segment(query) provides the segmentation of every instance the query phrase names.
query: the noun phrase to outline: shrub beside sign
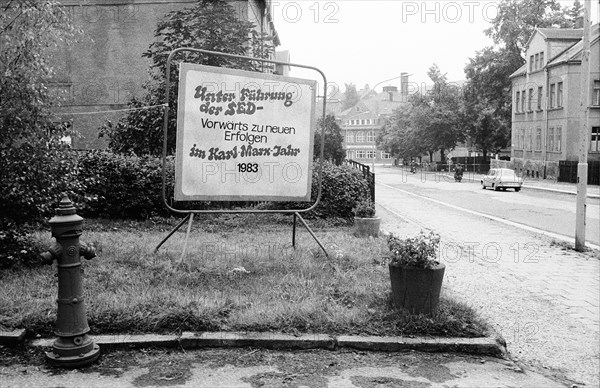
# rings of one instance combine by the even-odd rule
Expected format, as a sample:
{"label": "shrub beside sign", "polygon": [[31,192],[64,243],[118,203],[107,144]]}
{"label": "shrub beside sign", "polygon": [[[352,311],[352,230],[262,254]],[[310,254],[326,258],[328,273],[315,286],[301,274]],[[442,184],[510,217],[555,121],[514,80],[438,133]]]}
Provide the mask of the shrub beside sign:
{"label": "shrub beside sign", "polygon": [[310,201],[312,177],[311,166],[313,150],[314,117],[316,81],[183,63],[180,67],[177,125],[175,200],[182,201],[211,200],[216,201],[246,200],[257,201]]}

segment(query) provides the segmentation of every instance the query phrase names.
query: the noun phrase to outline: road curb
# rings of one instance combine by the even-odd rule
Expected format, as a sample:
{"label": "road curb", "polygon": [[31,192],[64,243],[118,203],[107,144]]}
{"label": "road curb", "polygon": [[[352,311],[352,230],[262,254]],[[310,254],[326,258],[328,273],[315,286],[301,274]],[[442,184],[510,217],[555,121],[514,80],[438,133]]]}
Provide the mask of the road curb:
{"label": "road curb", "polygon": [[0,345],[7,346],[15,346],[20,344],[24,341],[26,333],[26,329],[17,329],[12,331],[0,331]]}
{"label": "road curb", "polygon": [[[436,352],[448,352],[497,357],[503,357],[506,353],[504,342],[501,338],[488,337],[466,338],[421,337],[389,336],[355,336],[347,335],[333,336],[325,334],[305,334],[297,336],[277,333],[247,332],[184,332],[180,335],[96,335],[91,338],[103,349],[126,349],[146,347],[155,347],[193,349],[224,347],[251,347],[269,349],[290,349],[294,350],[317,349],[333,350],[344,349],[354,349],[370,351],[402,352],[407,351]],[[31,341],[30,346],[40,348],[52,346],[54,339],[43,338]]]}

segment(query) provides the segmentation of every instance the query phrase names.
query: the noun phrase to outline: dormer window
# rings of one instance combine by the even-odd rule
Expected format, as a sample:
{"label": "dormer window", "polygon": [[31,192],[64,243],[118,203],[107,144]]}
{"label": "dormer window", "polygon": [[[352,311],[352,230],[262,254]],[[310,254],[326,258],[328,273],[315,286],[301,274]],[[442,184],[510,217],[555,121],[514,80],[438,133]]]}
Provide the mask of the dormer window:
{"label": "dormer window", "polygon": [[544,66],[544,52],[540,52],[530,56],[529,65],[529,72],[533,72],[539,70],[541,70]]}
{"label": "dormer window", "polygon": [[[535,68],[534,65],[534,56],[532,55],[530,56],[529,67],[529,71],[532,72],[533,72],[534,68]],[[537,63],[535,65],[537,68]]]}

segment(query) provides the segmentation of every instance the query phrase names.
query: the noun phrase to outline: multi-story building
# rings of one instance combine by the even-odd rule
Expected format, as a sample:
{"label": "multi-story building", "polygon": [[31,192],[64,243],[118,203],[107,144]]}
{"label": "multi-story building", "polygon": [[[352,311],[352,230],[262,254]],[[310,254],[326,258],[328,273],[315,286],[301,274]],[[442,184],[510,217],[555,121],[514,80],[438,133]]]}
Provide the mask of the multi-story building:
{"label": "multi-story building", "polygon": [[[540,177],[558,177],[560,161],[578,161],[582,133],[581,108],[581,69],[583,41],[583,29],[540,28],[535,30],[526,47],[526,63],[511,75],[513,107],[512,112],[512,133],[511,160],[516,168],[529,176]],[[599,24],[591,27],[590,83],[589,108],[588,161],[600,161],[600,57]]]}
{"label": "multi-story building", "polygon": [[344,138],[344,146],[347,158],[366,164],[393,164],[393,156],[376,148],[376,139],[384,124],[386,119],[400,106],[407,103],[407,95],[399,92],[396,86],[386,86],[380,94],[372,90],[368,93],[364,93],[364,97],[353,106],[340,113],[337,118],[340,124]]}
{"label": "multi-story building", "polygon": [[[70,140],[74,148],[102,148],[106,146],[105,139],[98,139],[98,129],[106,120],[117,121],[124,112],[110,112],[127,108],[127,103],[133,97],[139,97],[143,94],[142,86],[147,79],[151,60],[141,56],[156,39],[154,35],[158,21],[170,12],[193,6],[196,0],[61,0],[74,26],[84,31],[78,43],[61,51],[55,56],[57,71],[56,77],[50,87],[57,94],[67,100],[56,112],[59,120],[72,120],[72,127],[81,135]],[[280,44],[270,13],[271,0],[229,0],[239,18],[253,23],[257,31],[272,36],[275,47]],[[287,74],[287,66],[281,66],[276,70]],[[289,58],[289,53],[285,52],[277,57],[283,59]]]}

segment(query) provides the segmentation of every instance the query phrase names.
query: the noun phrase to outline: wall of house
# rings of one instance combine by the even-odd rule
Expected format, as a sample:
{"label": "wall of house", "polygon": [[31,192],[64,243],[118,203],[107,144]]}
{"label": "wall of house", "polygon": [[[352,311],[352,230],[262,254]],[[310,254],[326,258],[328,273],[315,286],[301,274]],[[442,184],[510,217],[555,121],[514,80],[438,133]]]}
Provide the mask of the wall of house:
{"label": "wall of house", "polygon": [[[592,42],[591,46],[590,65],[591,72],[590,81],[593,85],[594,80],[600,81],[600,38]],[[600,106],[595,106],[590,108],[589,113],[589,126],[591,131],[591,127],[600,127]],[[600,161],[600,151],[596,152],[589,152],[588,156],[588,160]]]}
{"label": "wall of house", "polygon": [[[60,50],[54,55],[57,75],[51,88],[56,95],[61,96],[66,100],[61,108],[57,109],[57,117],[63,120],[73,119],[73,129],[79,132],[80,136],[72,139],[72,147],[77,148],[104,148],[107,140],[98,138],[98,128],[107,120],[116,121],[125,114],[121,112],[104,112],[127,108],[126,104],[133,97],[141,97],[144,92],[142,86],[149,77],[147,72],[152,61],[141,56],[155,40],[154,33],[158,21],[170,12],[193,6],[194,0],[64,0],[60,2],[66,7],[73,25],[81,29],[83,33],[78,43]],[[240,19],[252,21],[260,32],[263,27],[267,33],[272,32],[271,26],[258,19],[264,16],[264,2],[254,0],[246,1],[230,1]]]}
{"label": "wall of house", "polygon": [[[530,71],[529,61],[531,55],[539,52],[545,47],[545,62],[574,43],[573,42],[555,41],[546,43],[540,33],[532,38],[527,54],[527,73],[513,79],[513,114],[511,139],[512,139],[511,155],[514,168],[536,175],[545,173],[549,177],[554,178],[558,176],[558,166],[560,160],[578,160],[581,131],[580,109],[581,73],[581,63],[573,62],[549,68],[547,74],[543,71]],[[600,49],[597,38],[591,48],[591,73],[590,86],[594,79],[600,79]],[[550,85],[563,82],[562,106],[550,107]],[[533,88],[536,97],[538,85],[543,87],[542,111],[536,109],[537,98],[532,104],[532,109],[528,110],[529,89]],[[559,151],[549,149],[549,129],[557,130],[559,127],[561,132],[561,146]],[[590,112],[590,132],[592,126],[600,126],[600,108],[591,107]],[[524,109],[517,111],[516,96],[518,90],[521,94],[524,90],[527,96]],[[541,150],[535,150],[537,128],[541,128]],[[587,160],[600,160],[600,152],[590,152]],[[526,145],[519,146],[522,142]]]}

